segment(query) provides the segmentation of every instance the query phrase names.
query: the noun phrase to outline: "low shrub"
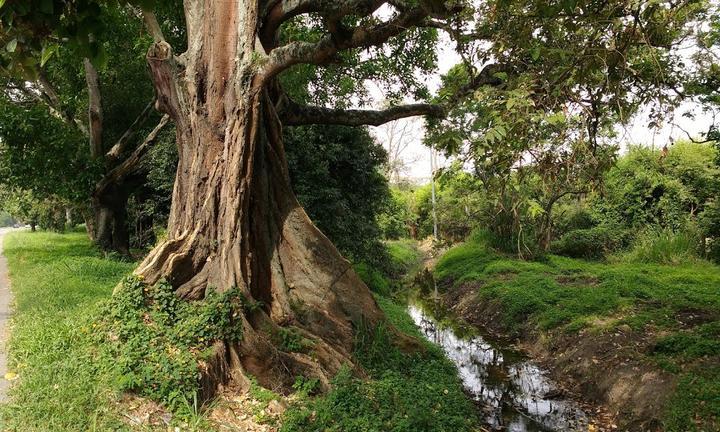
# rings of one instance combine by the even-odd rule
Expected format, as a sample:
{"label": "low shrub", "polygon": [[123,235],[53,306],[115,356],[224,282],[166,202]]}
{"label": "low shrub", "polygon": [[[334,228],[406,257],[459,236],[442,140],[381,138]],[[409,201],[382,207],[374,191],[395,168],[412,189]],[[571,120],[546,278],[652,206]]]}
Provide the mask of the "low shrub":
{"label": "low shrub", "polygon": [[553,225],[555,234],[561,236],[569,232],[577,230],[583,230],[592,228],[597,225],[590,211],[585,206],[579,205],[574,202],[571,205],[567,205],[554,212]]}
{"label": "low shrub", "polygon": [[631,237],[628,231],[612,226],[601,225],[591,228],[574,230],[567,233],[551,245],[551,252],[555,254],[576,258],[595,259],[600,259],[608,255],[609,253],[617,251],[625,247],[630,243]]}

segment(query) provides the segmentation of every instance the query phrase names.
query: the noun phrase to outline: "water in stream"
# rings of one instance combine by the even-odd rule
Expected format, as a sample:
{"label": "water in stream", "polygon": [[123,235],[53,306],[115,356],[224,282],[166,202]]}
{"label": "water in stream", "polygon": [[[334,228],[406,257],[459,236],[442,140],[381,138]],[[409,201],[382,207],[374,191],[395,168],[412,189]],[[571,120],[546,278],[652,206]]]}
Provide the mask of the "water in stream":
{"label": "water in stream", "polygon": [[448,357],[457,367],[466,390],[478,403],[482,410],[485,423],[499,430],[518,432],[557,431],[588,431],[587,415],[573,401],[552,396],[559,393],[543,371],[535,364],[514,350],[492,343],[480,336],[459,337],[451,328],[441,326],[418,306],[410,305],[408,310],[410,315],[425,337],[442,348]]}

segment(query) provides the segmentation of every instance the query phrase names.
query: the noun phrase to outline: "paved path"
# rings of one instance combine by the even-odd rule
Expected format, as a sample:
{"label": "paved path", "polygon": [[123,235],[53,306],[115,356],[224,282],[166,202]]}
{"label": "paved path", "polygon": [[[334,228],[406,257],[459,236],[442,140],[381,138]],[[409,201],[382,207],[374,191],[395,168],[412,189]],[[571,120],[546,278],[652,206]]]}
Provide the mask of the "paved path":
{"label": "paved path", "polygon": [[8,327],[10,314],[10,307],[12,300],[12,294],[10,288],[10,282],[8,276],[7,261],[2,253],[3,237],[6,233],[12,231],[12,228],[0,228],[0,402],[5,402],[7,395],[7,391],[11,383],[4,378],[7,371],[7,360],[6,345],[9,335],[9,331]]}

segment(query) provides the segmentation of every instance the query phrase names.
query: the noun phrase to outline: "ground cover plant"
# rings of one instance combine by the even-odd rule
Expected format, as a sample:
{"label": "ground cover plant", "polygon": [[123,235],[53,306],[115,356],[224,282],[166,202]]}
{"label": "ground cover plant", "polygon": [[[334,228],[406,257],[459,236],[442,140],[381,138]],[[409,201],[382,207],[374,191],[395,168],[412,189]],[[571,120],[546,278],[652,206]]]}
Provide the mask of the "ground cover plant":
{"label": "ground cover plant", "polygon": [[390,327],[382,326],[373,330],[367,329],[357,335],[358,341],[356,356],[370,376],[368,380],[358,379],[345,369],[335,377],[333,389],[326,396],[303,403],[288,412],[285,423],[281,430],[285,432],[336,431],[376,432],[385,431],[472,431],[478,426],[474,407],[462,390],[455,368],[438,347],[423,340],[403,307],[386,298],[378,297],[378,302],[390,321],[397,329],[419,338],[423,350],[413,353],[405,353],[392,341],[395,337]]}

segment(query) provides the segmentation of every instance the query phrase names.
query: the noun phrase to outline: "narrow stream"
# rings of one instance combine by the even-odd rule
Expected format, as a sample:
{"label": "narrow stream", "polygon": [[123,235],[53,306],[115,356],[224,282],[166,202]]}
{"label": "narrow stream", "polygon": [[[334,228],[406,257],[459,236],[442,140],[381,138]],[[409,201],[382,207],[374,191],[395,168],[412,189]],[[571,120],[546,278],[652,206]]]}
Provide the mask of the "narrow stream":
{"label": "narrow stream", "polygon": [[457,366],[460,377],[467,391],[475,400],[481,408],[484,422],[497,430],[516,432],[560,431],[588,431],[588,418],[576,403],[558,396],[559,393],[544,371],[517,351],[489,341],[478,335],[463,337],[458,335],[450,328],[439,325],[437,321],[419,307],[411,304],[408,309],[410,315],[425,337],[442,348],[450,360]]}

